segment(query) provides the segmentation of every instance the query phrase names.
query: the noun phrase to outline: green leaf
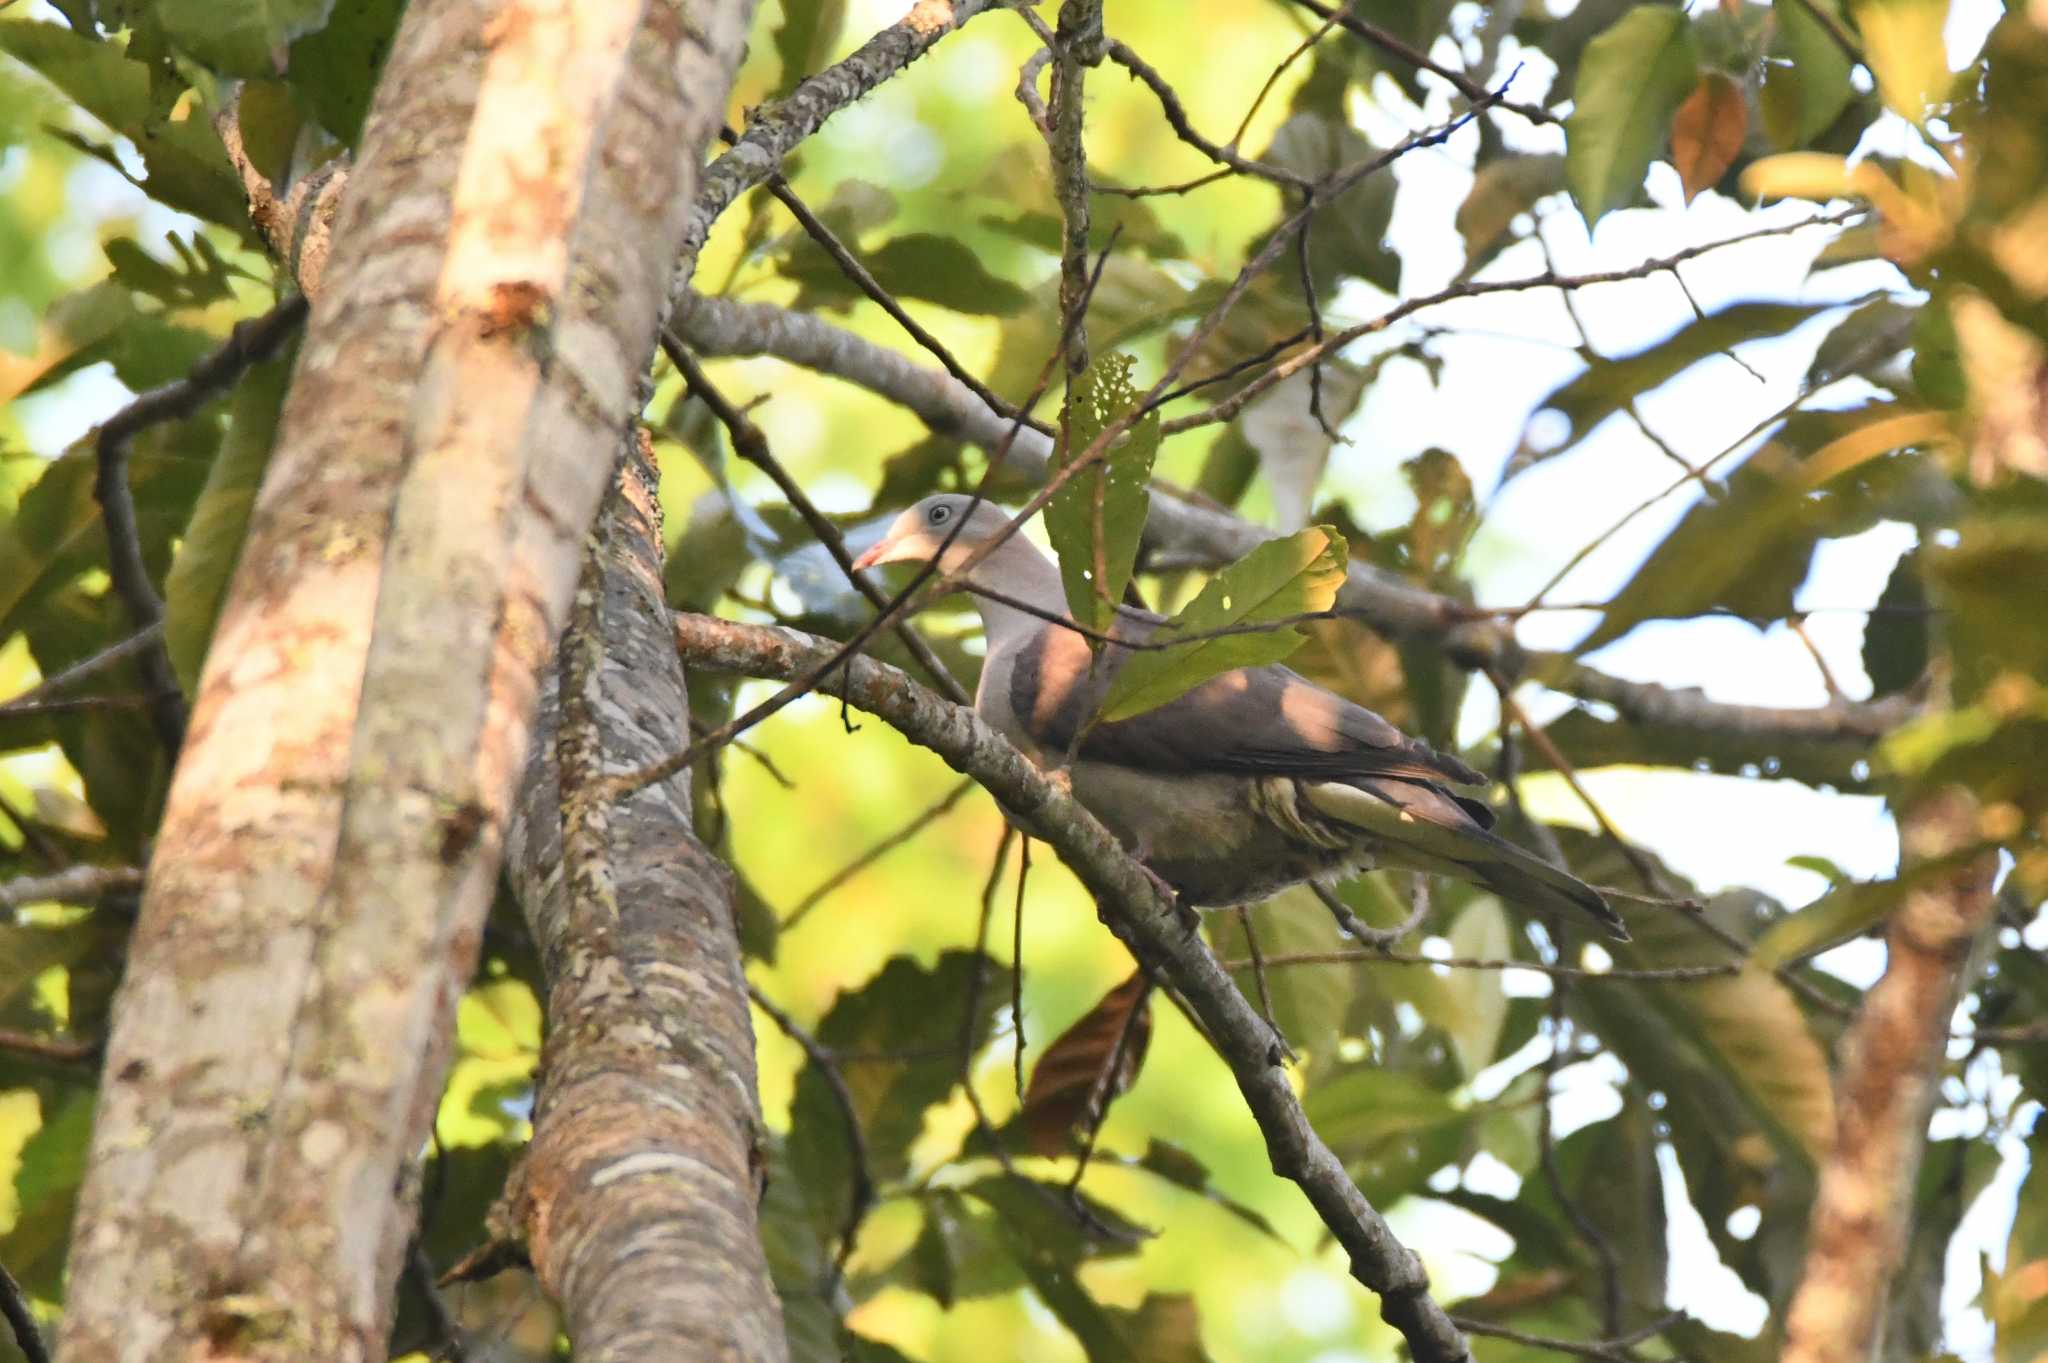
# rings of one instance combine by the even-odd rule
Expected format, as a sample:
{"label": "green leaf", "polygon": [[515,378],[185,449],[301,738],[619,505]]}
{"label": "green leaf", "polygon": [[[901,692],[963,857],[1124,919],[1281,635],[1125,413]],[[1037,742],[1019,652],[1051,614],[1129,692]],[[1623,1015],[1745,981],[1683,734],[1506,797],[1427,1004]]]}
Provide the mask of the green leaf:
{"label": "green leaf", "polygon": [[1590,229],[1604,213],[1627,202],[1641,183],[1652,159],[1664,145],[1673,113],[1698,82],[1697,54],[1684,11],[1676,6],[1645,4],[1636,7],[1587,46],[1573,87],[1574,109],[1566,121],[1566,182]]}
{"label": "green leaf", "polygon": [[1763,69],[1760,101],[1766,130],[1774,143],[1788,149],[1804,147],[1832,125],[1855,96],[1849,58],[1809,6],[1824,8],[1840,29],[1848,29],[1834,0],[1774,0],[1775,36]]}
{"label": "green leaf", "polygon": [[156,201],[227,227],[247,237],[253,235],[244,191],[210,122],[196,102],[188,102],[183,118],[166,118],[152,92],[150,67],[129,57],[118,42],[89,39],[52,24],[30,21],[0,22],[0,51],[26,64],[108,128],[131,139],[143,162],[146,174],[139,184]]}
{"label": "green leaf", "polygon": [[293,43],[287,80],[292,90],[324,128],[347,147],[356,147],[366,113],[394,37],[406,0],[329,0],[332,10],[324,26]]}
{"label": "green leaf", "polygon": [[1752,953],[1752,961],[1765,971],[1803,960],[1862,935],[1883,920],[1899,902],[1905,887],[1897,880],[1871,882],[1847,881],[1806,907],[1776,922],[1759,940]]}
{"label": "green leaf", "polygon": [[1544,196],[1564,189],[1565,157],[1555,153],[1506,155],[1484,162],[1475,173],[1472,187],[1456,212],[1454,223],[1464,242],[1466,261],[1459,278],[1468,278],[1497,256],[1513,239],[1510,229],[1516,216],[1530,212]]}
{"label": "green leaf", "polygon": [[14,1185],[20,1212],[11,1230],[0,1241],[0,1259],[29,1292],[49,1300],[60,1299],[66,1245],[85,1166],[95,1100],[92,1090],[66,1089],[54,1102],[46,1096],[43,1124],[24,1146]]}
{"label": "green leaf", "polygon": [[[1445,1029],[1456,1051],[1466,1078],[1473,1078],[1494,1061],[1508,1008],[1502,972],[1491,970],[1454,971],[1444,983],[1446,998],[1453,1006],[1430,1020]],[[1454,957],[1499,961],[1510,954],[1509,923],[1497,897],[1487,895],[1474,900],[1452,923],[1448,936]]]}
{"label": "green leaf", "polygon": [[791,1363],[841,1363],[838,1342],[839,1322],[835,1310],[818,1289],[828,1275],[831,1257],[820,1230],[828,1218],[806,1197],[811,1188],[796,1165],[792,1145],[798,1133],[794,1127],[789,1141],[770,1134],[766,1141],[767,1179],[759,1210],[760,1237],[773,1284],[780,1300]]}
{"label": "green leaf", "polygon": [[2038,1115],[2030,1145],[2030,1167],[2016,1198],[2014,1218],[2007,1242],[2004,1269],[1995,1273],[1986,1267],[1983,1307],[1997,1328],[1995,1363],[2028,1363],[2048,1353],[2048,1136]]}
{"label": "green leaf", "polygon": [[290,43],[316,31],[325,24],[336,0],[157,0],[156,14],[167,36],[184,53],[221,74],[240,77],[258,77],[282,74],[287,67]]}
{"label": "green leaf", "polygon": [[1926,587],[1919,568],[1918,549],[1903,554],[1893,569],[1866,624],[1861,656],[1875,696],[1893,694],[1911,687],[1924,675],[1931,656],[1931,619]]}
{"label": "green leaf", "polygon": [[[1131,576],[1149,505],[1148,481],[1159,444],[1159,416],[1155,410],[1131,425],[1094,464],[1069,479],[1046,507],[1045,524],[1059,563],[1072,618],[1095,630],[1108,630]],[[1127,353],[1102,353],[1071,383],[1066,420],[1067,438],[1055,457],[1059,469],[1088,451],[1097,439],[1135,406],[1140,395],[1129,378],[1135,359]]]}
{"label": "green leaf", "polygon": [[1019,311],[1030,301],[1026,290],[989,272],[976,253],[956,238],[930,233],[915,233],[891,238],[863,261],[881,285],[900,298],[919,299],[970,315],[1008,315]]}
{"label": "green leaf", "polygon": [[[1393,212],[1396,180],[1385,171],[1367,177],[1335,199],[1326,201],[1326,210],[1318,214],[1309,236],[1309,268],[1320,289],[1334,288],[1342,277],[1360,278],[1391,294],[1399,288],[1401,257],[1384,242]],[[1371,158],[1378,149],[1342,117],[1313,112],[1296,113],[1278,131],[1260,159],[1317,180]]]}
{"label": "green leaf", "polygon": [[1358,1065],[1311,1089],[1303,1104],[1311,1123],[1375,1205],[1385,1207],[1420,1189],[1435,1171],[1457,1161],[1469,1150],[1482,1111],[1458,1107],[1450,1098],[1410,1072]]}
{"label": "green leaf", "polygon": [[1287,1244],[1263,1214],[1224,1194],[1210,1182],[1208,1169],[1198,1158],[1167,1141],[1156,1139],[1149,1140],[1144,1155],[1134,1162],[1098,1152],[1096,1159],[1107,1159],[1144,1170],[1227,1211],[1280,1244]]}
{"label": "green leaf", "polygon": [[821,69],[828,61],[844,28],[847,7],[846,0],[781,0],[782,21],[773,32],[774,46],[781,63],[780,75],[773,92],[775,98],[783,98],[803,79]]}
{"label": "green leaf", "polygon": [[[875,250],[861,254],[861,262],[881,287],[899,299],[917,299],[970,315],[1008,315],[1022,311],[1031,298],[1025,290],[989,272],[975,252],[955,238],[929,233],[914,233],[893,238]],[[823,250],[811,245],[792,250],[780,273],[798,280],[803,287],[792,307],[844,306],[865,297]]]}
{"label": "green leaf", "polygon": [[[1590,1024],[1643,1084],[1665,1094],[1671,1106],[1664,1116],[1675,1135],[1690,1120],[1686,1135],[1717,1146],[1721,1158],[1755,1164],[1758,1154],[1737,1144],[1748,1130],[1762,1130],[1779,1156],[1808,1171],[1834,1140],[1832,1085],[1827,1057],[1789,989],[1772,974],[1754,968],[1674,986],[1663,982],[1608,982],[1571,991],[1568,1000],[1577,1017]],[[1667,912],[1631,915],[1632,943],[1601,943],[1620,968],[1665,968],[1726,959],[1725,950],[1684,915]],[[1609,844],[1580,830],[1553,828],[1575,871],[1593,884],[1633,883],[1634,866]],[[1705,915],[1724,928],[1748,939],[1759,923],[1760,895],[1732,890],[1709,900]],[[1709,1171],[1688,1166],[1687,1180],[1694,1197],[1735,1198],[1740,1192],[1738,1174],[1725,1171],[1711,1188],[1702,1183]],[[1689,894],[1683,879],[1661,869],[1659,878]],[[1701,1210],[1712,1230],[1717,1217],[1704,1203]]]}
{"label": "green leaf", "polygon": [[1346,577],[1348,560],[1345,540],[1328,526],[1317,526],[1280,540],[1268,541],[1213,576],[1193,601],[1151,637],[1171,646],[1132,653],[1114,678],[1101,707],[1099,722],[1114,722],[1158,707],[1210,679],[1239,668],[1281,661],[1303,641],[1294,627],[1209,637],[1175,645],[1173,639],[1239,625],[1253,625],[1329,609]]}
{"label": "green leaf", "polygon": [[[1358,973],[1357,966],[1344,963],[1293,967],[1267,971],[1267,989],[1276,1026],[1303,1058],[1310,1077],[1321,1076],[1337,1063],[1337,1049],[1354,996]],[[1332,916],[1306,887],[1292,887],[1250,910],[1252,925],[1263,955],[1296,955],[1340,951],[1353,945],[1338,928]],[[1204,921],[1217,954],[1228,961],[1249,958],[1243,925],[1236,914],[1211,914]],[[1256,988],[1249,971],[1235,972],[1242,990],[1256,998]]]}
{"label": "green leaf", "polygon": [[[855,1115],[866,1136],[869,1170],[877,1180],[895,1180],[907,1170],[909,1148],[922,1128],[926,1109],[949,1094],[960,1073],[956,1050],[968,1020],[964,1014],[977,978],[994,979],[995,965],[973,952],[949,951],[928,970],[908,958],[894,957],[865,987],[840,997],[814,1031],[818,1042],[831,1051],[863,1054],[861,1063],[841,1067]],[[844,1222],[853,1174],[844,1120],[826,1077],[815,1064],[807,1064],[798,1076],[792,1107],[789,1159],[822,1231],[835,1235]],[[982,1036],[997,1007],[1001,990],[984,986],[973,1021],[975,1035]]]}
{"label": "green leaf", "polygon": [[1888,296],[1877,297],[1860,306],[1836,323],[1822,340],[1807,371],[1807,385],[1815,387],[1853,375],[1870,375],[1891,363],[1910,343],[1916,322],[1924,313],[1941,310],[1904,306]]}
{"label": "green leaf", "polygon": [[1628,405],[1706,358],[1724,354],[1742,342],[1783,335],[1834,305],[1824,304],[1750,302],[1736,304],[1684,325],[1670,336],[1630,355],[1592,360],[1586,369],[1552,392],[1539,407],[1559,413],[1571,423],[1567,437],[1555,447],[1539,452],[1519,451],[1504,473],[1504,480],[1572,448],[1604,420],[1626,409]]}

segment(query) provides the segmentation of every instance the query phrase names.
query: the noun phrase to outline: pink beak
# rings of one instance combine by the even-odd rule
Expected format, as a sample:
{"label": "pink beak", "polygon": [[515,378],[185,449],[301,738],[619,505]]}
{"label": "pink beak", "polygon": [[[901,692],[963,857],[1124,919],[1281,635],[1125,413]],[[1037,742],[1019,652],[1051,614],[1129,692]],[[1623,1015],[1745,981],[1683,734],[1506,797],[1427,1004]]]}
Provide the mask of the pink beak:
{"label": "pink beak", "polygon": [[856,558],[851,565],[857,571],[872,568],[892,545],[892,541],[887,536]]}

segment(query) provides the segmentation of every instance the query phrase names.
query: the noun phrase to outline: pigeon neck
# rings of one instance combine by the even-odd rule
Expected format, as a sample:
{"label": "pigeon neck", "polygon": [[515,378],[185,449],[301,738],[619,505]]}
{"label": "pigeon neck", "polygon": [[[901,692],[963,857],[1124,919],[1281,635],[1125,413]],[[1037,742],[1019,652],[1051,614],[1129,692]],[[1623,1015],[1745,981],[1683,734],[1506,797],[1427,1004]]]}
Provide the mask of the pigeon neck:
{"label": "pigeon neck", "polygon": [[[1039,611],[1064,619],[1067,613],[1064,588],[1057,565],[1021,535],[1012,535],[969,574],[970,582],[987,587]],[[1046,627],[1042,616],[977,593],[973,598],[983,622],[988,648],[991,654]]]}

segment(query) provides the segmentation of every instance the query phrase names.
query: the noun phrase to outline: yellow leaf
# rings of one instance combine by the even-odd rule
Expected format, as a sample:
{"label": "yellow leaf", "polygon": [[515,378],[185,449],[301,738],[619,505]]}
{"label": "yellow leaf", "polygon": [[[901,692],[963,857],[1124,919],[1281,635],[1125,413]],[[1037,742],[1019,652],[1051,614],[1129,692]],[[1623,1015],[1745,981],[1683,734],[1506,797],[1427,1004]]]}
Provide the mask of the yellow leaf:
{"label": "yellow leaf", "polygon": [[1947,0],[1865,0],[1853,10],[1867,62],[1875,76],[1885,104],[1895,112],[1918,125],[1924,121],[1931,103],[1944,102],[1952,80],[1944,35],[1949,6]]}
{"label": "yellow leaf", "polygon": [[1672,128],[1671,145],[1673,164],[1680,174],[1687,203],[1722,178],[1741,150],[1748,128],[1748,109],[1740,88],[1727,75],[1709,71],[1677,110]]}
{"label": "yellow leaf", "polygon": [[1761,198],[1799,198],[1820,201],[1856,195],[1857,171],[1852,171],[1845,157],[1821,152],[1791,152],[1760,158],[1744,170],[1741,182],[1744,193]]}
{"label": "yellow leaf", "polygon": [[1914,412],[1878,419],[1845,434],[1816,451],[1801,467],[1800,478],[1808,489],[1820,487],[1841,474],[1877,456],[1911,445],[1954,442],[1953,418],[1945,412]]}

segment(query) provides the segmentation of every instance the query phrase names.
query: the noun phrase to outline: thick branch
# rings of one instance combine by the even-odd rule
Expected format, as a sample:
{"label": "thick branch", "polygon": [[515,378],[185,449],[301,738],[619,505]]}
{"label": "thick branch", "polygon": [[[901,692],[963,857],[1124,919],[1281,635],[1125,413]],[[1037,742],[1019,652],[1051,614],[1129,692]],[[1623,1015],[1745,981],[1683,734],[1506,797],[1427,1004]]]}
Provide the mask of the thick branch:
{"label": "thick branch", "polygon": [[[1414,1357],[1424,1363],[1454,1363],[1469,1356],[1463,1338],[1430,1295],[1422,1264],[1396,1238],[1309,1124],[1284,1071],[1271,1062],[1272,1033],[1188,924],[1101,824],[972,712],[944,701],[893,668],[860,657],[832,672],[828,690],[886,721],[988,789],[1032,834],[1052,844],[1097,901],[1106,923],[1146,967],[1186,998],[1231,1070],[1263,1133],[1274,1170],[1298,1184],[1347,1255],[1355,1278],[1382,1296],[1383,1317],[1406,1337]],[[687,663],[780,680],[801,675],[833,654],[832,643],[789,630],[742,625],[702,616],[681,615],[673,621],[677,645]]]}
{"label": "thick branch", "polygon": [[[583,836],[603,839],[582,860],[604,862],[600,894],[571,893],[579,868],[562,854],[564,820],[558,796],[555,687],[545,686],[528,768],[507,842],[509,874],[543,958],[548,1023],[531,1142],[517,1179],[511,1206],[541,1284],[562,1303],[578,1360],[670,1360],[686,1339],[692,1357],[773,1360],[786,1356],[780,1309],[763,1258],[756,1217],[758,1115],[754,1049],[726,869],[693,837],[688,773],[648,787],[581,824]],[[585,574],[594,598],[586,643],[603,649],[582,685],[584,779],[650,760],[687,743],[688,700],[662,597],[660,534],[652,468],[637,450],[600,520],[602,583]],[[577,630],[564,638],[563,686],[585,669],[565,666]]]}
{"label": "thick branch", "polygon": [[[1856,1363],[1873,1356],[1886,1302],[1903,1254],[1929,1119],[1938,1096],[1951,1020],[1974,965],[1977,948],[1995,921],[1992,882],[1995,859],[1988,854],[1937,877],[1923,877],[1913,885],[1887,931],[1888,966],[1843,1039],[1837,1084],[1836,1146],[1823,1167],[1811,1216],[1805,1273],[1787,1311],[1785,1363]],[[1902,876],[1918,864],[1940,859],[1977,843],[1973,800],[1957,788],[1925,798],[1901,817]]]}
{"label": "thick branch", "polygon": [[71,1255],[62,1353],[114,1362],[171,1357],[359,1360],[384,1356],[393,1288],[411,1229],[415,1165],[441,1090],[456,1000],[470,977],[534,707],[536,678],[569,603],[583,539],[649,360],[665,284],[693,194],[697,151],[717,124],[751,13],[749,0],[563,7],[530,0],[444,0],[406,10],[348,184],[294,380],[172,785],[109,1039],[107,1067]]}
{"label": "thick branch", "polygon": [[[1562,654],[1524,650],[1506,624],[1475,615],[1468,606],[1365,563],[1353,562],[1337,605],[1388,636],[1435,640],[1463,667],[1536,680],[1566,694],[1611,705],[1630,722],[1700,736],[1739,736],[1793,743],[1825,743],[1859,749],[1910,717],[1917,707],[1905,697],[1813,707],[1766,707],[1715,702],[1696,690],[1621,679]],[[1024,472],[1042,476],[1050,457],[1051,439],[1029,428],[1012,433],[1010,424],[950,377],[819,318],[764,304],[739,303],[692,294],[674,326],[691,345],[706,355],[770,355],[865,387],[907,407],[932,429],[993,450],[1008,440],[1008,460]],[[1146,536],[1153,546],[1183,562],[1215,565],[1233,561],[1273,534],[1226,511],[1199,505],[1154,488]]]}

